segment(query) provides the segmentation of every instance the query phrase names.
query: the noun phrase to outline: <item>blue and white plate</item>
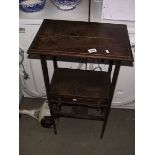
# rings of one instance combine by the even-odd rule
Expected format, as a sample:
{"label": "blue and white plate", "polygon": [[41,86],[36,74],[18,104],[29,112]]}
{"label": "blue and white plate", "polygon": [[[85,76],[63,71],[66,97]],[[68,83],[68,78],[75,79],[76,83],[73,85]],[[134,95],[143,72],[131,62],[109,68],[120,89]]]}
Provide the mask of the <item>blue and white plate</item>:
{"label": "blue and white plate", "polygon": [[42,10],[45,4],[46,0],[19,0],[20,9],[25,12],[36,12]]}
{"label": "blue and white plate", "polygon": [[75,9],[75,7],[79,4],[81,0],[51,0],[52,3],[56,6],[57,6],[58,9],[66,11],[69,10]]}

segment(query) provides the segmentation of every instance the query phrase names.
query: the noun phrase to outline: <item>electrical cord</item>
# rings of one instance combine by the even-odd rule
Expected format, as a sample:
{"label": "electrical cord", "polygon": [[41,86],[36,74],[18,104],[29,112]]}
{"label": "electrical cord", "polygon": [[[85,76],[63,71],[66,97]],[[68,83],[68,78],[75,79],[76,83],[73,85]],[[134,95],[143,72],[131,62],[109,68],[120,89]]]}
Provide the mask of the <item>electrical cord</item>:
{"label": "electrical cord", "polygon": [[28,95],[34,98],[37,98],[41,96],[31,91],[27,88],[27,83],[26,85],[24,78],[23,80],[22,76],[20,76],[21,80],[22,90]]}
{"label": "electrical cord", "polygon": [[23,76],[20,72],[20,77],[21,81],[22,89],[26,94],[34,98],[42,97],[46,97],[39,94],[37,94],[28,89],[28,87],[25,81],[24,74]]}
{"label": "electrical cord", "polygon": [[[24,50],[20,48],[19,49],[19,53],[22,59],[21,60],[19,64],[20,68],[22,68],[22,74],[20,71],[20,77],[22,86],[22,90],[28,95],[34,98],[39,97],[46,97],[46,94],[37,94],[28,89],[28,87],[25,81],[25,80],[29,79],[29,76],[25,69],[24,64],[23,66],[24,56]],[[36,86],[35,84],[35,88],[36,90]],[[34,78],[33,79],[34,81]]]}
{"label": "electrical cord", "polygon": [[20,47],[19,49],[19,53],[21,57],[21,59],[19,63],[20,66],[23,62],[24,60],[24,52]]}
{"label": "electrical cord", "polygon": [[101,68],[99,60],[97,62],[98,66],[92,69],[94,70],[94,71],[98,69],[101,71],[102,71],[102,68]]}

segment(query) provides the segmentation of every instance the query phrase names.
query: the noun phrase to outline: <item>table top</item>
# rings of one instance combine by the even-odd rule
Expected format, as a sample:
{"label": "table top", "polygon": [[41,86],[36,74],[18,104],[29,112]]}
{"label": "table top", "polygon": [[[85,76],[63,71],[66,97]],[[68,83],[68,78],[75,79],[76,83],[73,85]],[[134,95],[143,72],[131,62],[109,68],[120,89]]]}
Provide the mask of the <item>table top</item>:
{"label": "table top", "polygon": [[[71,21],[55,20],[51,20],[45,19],[42,24],[28,51],[28,54],[32,55],[36,55],[59,56],[73,57],[84,58],[88,58],[103,59],[114,60],[133,61],[133,58],[129,38],[127,29],[127,25],[117,24],[101,23],[87,22]],[[93,54],[87,51],[93,48]]]}

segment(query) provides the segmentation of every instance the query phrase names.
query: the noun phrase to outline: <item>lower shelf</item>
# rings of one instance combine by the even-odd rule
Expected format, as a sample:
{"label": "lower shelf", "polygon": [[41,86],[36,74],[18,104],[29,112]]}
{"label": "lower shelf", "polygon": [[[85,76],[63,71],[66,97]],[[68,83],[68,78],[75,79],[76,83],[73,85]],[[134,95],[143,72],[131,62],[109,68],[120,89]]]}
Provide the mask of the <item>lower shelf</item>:
{"label": "lower shelf", "polygon": [[104,120],[104,116],[103,115],[101,116],[87,115],[83,115],[79,114],[69,113],[58,112],[54,114],[58,117],[67,117],[71,118],[84,119],[97,120],[103,121]]}

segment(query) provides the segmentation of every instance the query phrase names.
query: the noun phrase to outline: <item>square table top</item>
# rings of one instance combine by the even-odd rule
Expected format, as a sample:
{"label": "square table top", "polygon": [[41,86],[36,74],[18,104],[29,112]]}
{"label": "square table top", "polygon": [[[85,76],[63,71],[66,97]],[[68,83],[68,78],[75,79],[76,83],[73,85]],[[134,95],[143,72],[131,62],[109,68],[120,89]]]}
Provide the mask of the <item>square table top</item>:
{"label": "square table top", "polygon": [[[28,54],[32,55],[62,56],[72,57],[85,58],[90,58],[101,59],[114,60],[133,61],[133,57],[130,44],[128,33],[126,25],[119,24],[99,23],[91,22],[71,21],[55,20],[51,20],[45,19],[42,24],[40,28],[31,45],[28,50]],[[91,53],[87,51],[94,48],[95,52]]]}

